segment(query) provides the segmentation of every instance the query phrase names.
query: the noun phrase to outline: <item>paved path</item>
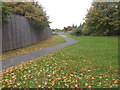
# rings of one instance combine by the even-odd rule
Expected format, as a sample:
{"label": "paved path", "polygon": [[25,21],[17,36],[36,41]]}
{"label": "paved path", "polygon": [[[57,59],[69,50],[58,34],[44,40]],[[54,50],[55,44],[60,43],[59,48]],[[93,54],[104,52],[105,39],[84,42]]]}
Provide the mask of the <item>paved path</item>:
{"label": "paved path", "polygon": [[27,61],[30,61],[31,60],[39,57],[49,53],[52,52],[56,51],[57,50],[67,46],[78,42],[78,41],[75,40],[66,36],[62,35],[61,34],[62,38],[63,36],[66,41],[66,43],[59,44],[54,46],[49,47],[38,50],[37,50],[30,52],[22,54],[21,54],[14,56],[11,57],[3,60],[0,60],[0,64],[1,62],[0,67],[2,67],[0,70],[1,71],[13,66],[15,66]]}

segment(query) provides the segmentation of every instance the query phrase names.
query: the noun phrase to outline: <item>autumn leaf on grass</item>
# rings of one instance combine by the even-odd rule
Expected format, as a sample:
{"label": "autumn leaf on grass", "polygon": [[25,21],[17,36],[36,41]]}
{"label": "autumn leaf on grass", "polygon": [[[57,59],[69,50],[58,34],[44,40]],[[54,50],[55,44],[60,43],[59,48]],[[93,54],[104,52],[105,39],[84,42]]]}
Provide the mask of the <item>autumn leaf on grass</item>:
{"label": "autumn leaf on grass", "polygon": [[21,82],[18,82],[16,83],[18,86],[22,84]]}
{"label": "autumn leaf on grass", "polygon": [[55,81],[61,80],[61,78],[55,78]]}
{"label": "autumn leaf on grass", "polygon": [[57,70],[53,71],[53,74],[57,73],[56,72],[56,71]]}
{"label": "autumn leaf on grass", "polygon": [[118,83],[118,80],[115,80],[114,83]]}

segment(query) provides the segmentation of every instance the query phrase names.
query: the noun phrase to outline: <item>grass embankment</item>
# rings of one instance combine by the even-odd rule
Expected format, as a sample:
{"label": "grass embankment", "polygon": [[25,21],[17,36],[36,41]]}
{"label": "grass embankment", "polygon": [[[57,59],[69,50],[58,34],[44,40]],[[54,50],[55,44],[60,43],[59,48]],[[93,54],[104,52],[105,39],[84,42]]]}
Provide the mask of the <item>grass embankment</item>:
{"label": "grass embankment", "polygon": [[41,87],[41,88],[45,87],[52,88],[73,88],[77,87],[82,88],[117,88],[119,79],[118,78],[118,38],[116,37],[99,37],[81,36],[77,36],[79,37],[68,35],[71,37],[79,41],[78,43],[69,46],[55,52],[42,57],[36,59],[27,63],[14,67],[3,72],[3,79],[2,81],[3,87],[9,87],[34,88]]}
{"label": "grass embankment", "polygon": [[16,55],[25,53],[40,49],[52,46],[62,43],[66,42],[63,37],[62,37],[58,35],[53,35],[52,37],[48,39],[41,42],[39,42],[35,44],[25,47],[14,50],[9,51],[5,52],[2,53],[2,59],[8,58],[12,56],[15,56]]}

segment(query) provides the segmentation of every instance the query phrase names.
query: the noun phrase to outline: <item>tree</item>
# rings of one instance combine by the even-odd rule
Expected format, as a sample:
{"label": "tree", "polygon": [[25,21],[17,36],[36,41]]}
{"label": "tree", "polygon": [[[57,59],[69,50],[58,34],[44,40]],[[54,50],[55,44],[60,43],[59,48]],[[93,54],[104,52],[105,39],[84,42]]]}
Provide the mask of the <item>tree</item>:
{"label": "tree", "polygon": [[[8,8],[12,9],[12,13],[17,14],[24,16],[36,24],[42,27],[49,27],[49,23],[50,23],[48,20],[48,18],[45,11],[44,12],[42,6],[37,3],[27,2],[6,2],[5,5],[3,3],[3,7],[10,7]],[[5,14],[4,10],[3,13],[4,14]],[[7,8],[6,8],[7,10],[9,9]]]}
{"label": "tree", "polygon": [[83,28],[84,31],[83,32],[87,31],[89,34],[96,35],[119,35],[120,33],[119,26],[118,26],[120,23],[120,17],[118,17],[119,13],[118,4],[120,3],[116,2],[93,2],[92,6],[89,10],[87,16],[86,14],[85,22],[86,26],[85,24]]}

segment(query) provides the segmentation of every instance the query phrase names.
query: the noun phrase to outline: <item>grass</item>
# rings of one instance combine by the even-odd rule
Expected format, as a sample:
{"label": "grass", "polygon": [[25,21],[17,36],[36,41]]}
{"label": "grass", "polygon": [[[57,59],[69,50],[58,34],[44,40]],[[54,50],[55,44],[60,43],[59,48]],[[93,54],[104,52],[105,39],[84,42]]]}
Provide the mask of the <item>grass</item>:
{"label": "grass", "polygon": [[58,44],[66,42],[63,37],[62,37],[58,35],[53,35],[52,37],[48,39],[41,42],[39,42],[35,44],[25,47],[14,50],[9,51],[5,52],[2,53],[2,59],[8,58],[12,56],[15,56],[16,55],[25,53],[40,49],[47,47],[53,46]]}
{"label": "grass", "polygon": [[48,54],[48,55],[37,58],[36,59],[26,63],[11,68],[4,71],[3,72],[2,86],[8,88],[8,87],[17,88],[45,88],[43,87],[52,88],[117,88],[118,86],[119,79],[118,70],[118,38],[116,37],[100,37],[80,36],[75,36],[67,35],[70,37],[80,41],[77,43],[69,46],[57,51],[53,53]]}

